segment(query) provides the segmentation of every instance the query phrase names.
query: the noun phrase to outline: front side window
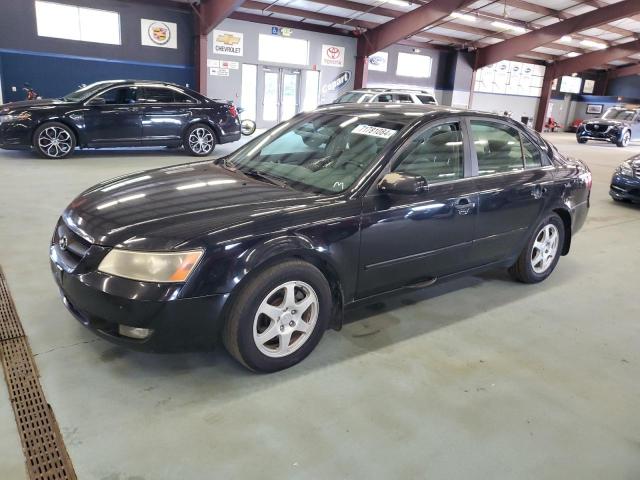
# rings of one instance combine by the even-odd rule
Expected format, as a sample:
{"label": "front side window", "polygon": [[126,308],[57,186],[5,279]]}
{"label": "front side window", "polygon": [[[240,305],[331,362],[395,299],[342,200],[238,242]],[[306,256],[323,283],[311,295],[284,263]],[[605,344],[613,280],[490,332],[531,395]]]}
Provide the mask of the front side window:
{"label": "front side window", "polygon": [[514,128],[504,124],[494,122],[471,120],[471,130],[472,138],[478,161],[478,175],[487,175],[522,170],[524,164],[519,132]]}
{"label": "front side window", "polygon": [[131,104],[136,102],[136,89],[129,87],[120,87],[111,89],[97,96],[96,98],[102,98],[105,100],[105,104],[110,105],[127,104]]}
{"label": "front side window", "polygon": [[355,115],[319,112],[298,122],[286,122],[271,130],[246,145],[228,158],[224,165],[250,175],[259,175],[271,177],[285,182],[289,186],[299,190],[320,193],[337,193],[348,189],[373,161],[377,159],[382,151],[389,142],[396,138],[399,132],[406,125],[407,119],[376,113]]}
{"label": "front side window", "polygon": [[464,177],[464,159],[463,136],[458,122],[452,122],[432,127],[412,139],[407,147],[400,155],[394,170],[399,173],[422,176],[430,183],[454,180]]}
{"label": "front side window", "polygon": [[522,142],[524,158],[524,162],[525,168],[536,168],[542,166],[542,155],[540,151],[528,138],[523,135],[522,138]]}
{"label": "front side window", "polygon": [[159,87],[146,87],[142,89],[140,101],[148,103],[174,103],[174,94],[173,90],[167,88]]}

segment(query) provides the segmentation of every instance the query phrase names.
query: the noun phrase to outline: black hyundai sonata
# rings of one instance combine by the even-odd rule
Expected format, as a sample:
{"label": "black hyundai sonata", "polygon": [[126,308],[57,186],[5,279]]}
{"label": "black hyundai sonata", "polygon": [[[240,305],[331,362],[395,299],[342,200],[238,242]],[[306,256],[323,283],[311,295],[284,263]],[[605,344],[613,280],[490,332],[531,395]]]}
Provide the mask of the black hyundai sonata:
{"label": "black hyundai sonata", "polygon": [[227,102],[207,98],[194,91],[178,85],[164,82],[118,80],[98,82],[84,87],[59,99],[49,99],[9,103],[0,108],[0,149],[32,149],[45,158],[64,158],[70,156],[76,147],[87,148],[159,146],[178,147],[182,145],[189,154],[196,156],[210,155],[217,143],[225,143],[240,140],[240,124],[235,107]]}
{"label": "black hyundai sonata", "polygon": [[275,371],[298,363],[314,349],[327,327],[340,328],[343,308],[392,292],[429,285],[456,276],[496,267],[506,268],[522,283],[542,282],[553,271],[561,255],[568,254],[572,237],[586,221],[592,176],[584,163],[565,157],[534,132],[507,118],[488,114],[426,106],[341,104],[323,107],[280,124],[225,158],[135,173],[98,184],[78,196],[63,213],[55,229],[50,250],[51,266],[66,306],[85,325],[106,339],[140,349],[153,350],[209,348],[221,337],[229,352],[244,365],[255,371]]}

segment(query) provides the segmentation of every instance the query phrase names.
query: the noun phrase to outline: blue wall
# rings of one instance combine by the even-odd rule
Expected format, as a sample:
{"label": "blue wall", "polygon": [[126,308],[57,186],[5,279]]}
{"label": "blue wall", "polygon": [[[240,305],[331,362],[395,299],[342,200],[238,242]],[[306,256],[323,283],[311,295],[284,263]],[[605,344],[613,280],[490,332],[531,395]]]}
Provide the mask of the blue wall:
{"label": "blue wall", "polygon": [[[0,50],[0,73],[2,77],[3,96],[4,102],[22,100],[26,97],[21,85],[28,81],[42,98],[59,97],[77,89],[80,83],[88,84],[99,80],[122,79],[139,79],[168,81],[194,87],[195,75],[193,66],[180,66],[135,62],[117,61],[32,52],[12,52]],[[17,92],[12,92],[12,86],[17,87]]]}
{"label": "blue wall", "polygon": [[631,97],[640,98],[640,76],[634,75],[614,79],[609,82],[607,88],[607,95],[614,96]]}

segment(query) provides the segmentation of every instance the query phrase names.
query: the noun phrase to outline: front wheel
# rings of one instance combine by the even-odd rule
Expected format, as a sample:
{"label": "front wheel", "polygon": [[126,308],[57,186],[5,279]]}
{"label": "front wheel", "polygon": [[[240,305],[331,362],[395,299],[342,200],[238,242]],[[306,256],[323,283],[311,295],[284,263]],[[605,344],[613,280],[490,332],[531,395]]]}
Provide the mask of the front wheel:
{"label": "front wheel", "polygon": [[235,299],[223,331],[223,342],[231,355],[250,370],[262,372],[273,372],[291,367],[304,359],[317,345],[329,323],[332,303],[331,290],[325,277],[315,266],[302,261],[290,260],[266,269],[246,284]]}
{"label": "front wheel", "polygon": [[212,128],[204,124],[197,124],[188,128],[185,134],[183,143],[185,149],[190,155],[197,156],[205,156],[209,154],[214,150],[216,143],[216,137]]}
{"label": "front wheel", "polygon": [[242,135],[249,136],[253,134],[256,130],[256,124],[254,121],[247,119],[241,121],[241,131]]}
{"label": "front wheel", "polygon": [[70,156],[73,152],[76,146],[76,139],[74,134],[69,127],[62,123],[56,122],[48,122],[37,128],[34,134],[33,141],[33,146],[36,152],[42,157],[52,159],[61,159]]}
{"label": "front wheel", "polygon": [[578,138],[577,141],[579,144],[583,144],[587,143],[587,139],[583,138]]}
{"label": "front wheel", "polygon": [[524,283],[537,283],[542,281],[548,277],[553,271],[559,260],[564,242],[565,231],[563,222],[559,216],[554,213],[543,220],[538,226],[522,251],[515,264],[509,270],[510,274],[517,280]]}
{"label": "front wheel", "polygon": [[616,143],[617,146],[622,148],[627,146],[630,142],[631,138],[630,131],[625,131],[627,132],[624,132],[621,138]]}

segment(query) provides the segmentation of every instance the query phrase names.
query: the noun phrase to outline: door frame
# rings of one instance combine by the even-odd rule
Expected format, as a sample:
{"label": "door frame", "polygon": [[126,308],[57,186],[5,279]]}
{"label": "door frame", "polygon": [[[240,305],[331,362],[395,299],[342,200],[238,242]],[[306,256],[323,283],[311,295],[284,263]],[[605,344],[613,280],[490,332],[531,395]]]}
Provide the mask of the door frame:
{"label": "door frame", "polygon": [[[256,123],[259,128],[272,128],[283,121],[282,112],[282,105],[284,86],[284,75],[288,73],[297,75],[296,92],[296,102],[294,115],[301,111],[303,83],[302,80],[304,69],[299,67],[289,66],[275,66],[260,64],[256,64],[258,68],[258,73],[256,85],[257,90],[256,105]],[[263,116],[265,108],[265,72],[270,72],[277,73],[278,77],[277,86],[277,91],[276,120],[264,120]]]}

